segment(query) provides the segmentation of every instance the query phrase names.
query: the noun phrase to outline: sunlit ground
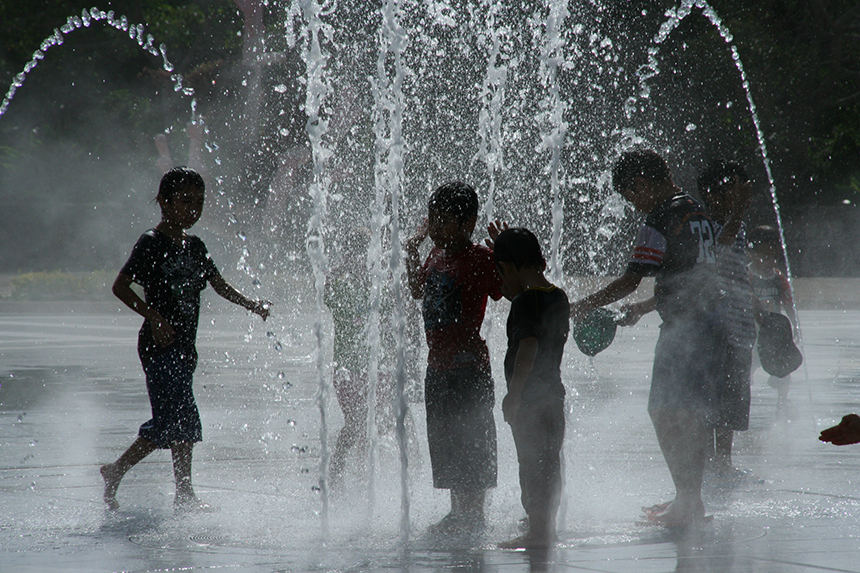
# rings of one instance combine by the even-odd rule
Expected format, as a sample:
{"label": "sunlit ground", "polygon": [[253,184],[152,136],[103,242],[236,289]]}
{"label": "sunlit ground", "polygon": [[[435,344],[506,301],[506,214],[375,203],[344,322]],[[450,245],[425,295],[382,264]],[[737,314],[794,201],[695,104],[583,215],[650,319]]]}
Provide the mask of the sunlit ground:
{"label": "sunlit ground", "polygon": [[[751,429],[736,439],[735,463],[751,475],[733,488],[708,480],[706,503],[714,522],[694,531],[672,531],[640,525],[641,507],[667,500],[673,489],[645,410],[657,320],[653,318],[619,332],[614,344],[591,363],[570,343],[563,370],[569,388],[565,499],[557,549],[546,554],[500,551],[495,544],[516,535],[516,523],[522,516],[512,440],[497,408],[500,483],[489,499],[489,529],[473,539],[433,540],[425,536],[426,527],[447,513],[448,497],[431,486],[421,403],[411,403],[409,475],[410,541],[401,546],[400,466],[394,436],[381,435],[372,487],[353,456],[345,493],[332,494],[326,531],[322,528],[319,459],[321,446],[312,309],[295,319],[273,317],[266,325],[236,309],[202,315],[199,340],[200,360],[195,386],[204,426],[204,441],[195,449],[194,478],[199,497],[220,509],[215,513],[179,517],[172,514],[173,486],[169,453],[158,451],[128,474],[119,491],[120,511],[105,513],[98,467],[116,458],[133,440],[139,424],[149,418],[149,406],[135,348],[139,318],[110,304],[0,313],[0,569],[4,571],[524,571],[531,570],[625,572],[677,571],[742,572],[860,571],[860,446],[835,447],[817,442],[817,433],[860,405],[860,311],[801,311],[806,364],[792,376],[793,420],[776,417],[776,394],[760,370],[754,379]],[[505,303],[496,304],[488,334],[500,403]],[[329,448],[343,419],[331,399],[327,411]]]}

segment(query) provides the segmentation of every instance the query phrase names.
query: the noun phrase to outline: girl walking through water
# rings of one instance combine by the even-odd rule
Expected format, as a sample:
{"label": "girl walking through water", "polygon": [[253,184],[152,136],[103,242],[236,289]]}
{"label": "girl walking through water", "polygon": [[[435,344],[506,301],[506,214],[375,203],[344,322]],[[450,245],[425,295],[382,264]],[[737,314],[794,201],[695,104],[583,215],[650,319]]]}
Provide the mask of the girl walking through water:
{"label": "girl walking through water", "polygon": [[[191,482],[193,444],[202,440],[202,427],[192,388],[192,377],[197,364],[196,336],[200,307],[200,293],[209,283],[218,295],[257,314],[265,320],[269,314],[270,302],[249,299],[225,281],[212,261],[202,240],[186,233],[201,217],[206,186],[197,171],[177,166],[163,176],[156,199],[162,210],[161,222],[140,237],[112,286],[113,293],[125,304],[145,319],[138,336],[138,351],[145,375],[153,417],[141,426],[136,440],[116,461],[102,466],[100,471],[105,483],[104,500],[110,510],[119,509],[116,494],[123,475],[156,449],[171,449],[176,487],[174,506],[176,511],[204,511],[211,508],[196,497]],[[143,287],[144,299],[140,298],[131,287],[133,282]]]}

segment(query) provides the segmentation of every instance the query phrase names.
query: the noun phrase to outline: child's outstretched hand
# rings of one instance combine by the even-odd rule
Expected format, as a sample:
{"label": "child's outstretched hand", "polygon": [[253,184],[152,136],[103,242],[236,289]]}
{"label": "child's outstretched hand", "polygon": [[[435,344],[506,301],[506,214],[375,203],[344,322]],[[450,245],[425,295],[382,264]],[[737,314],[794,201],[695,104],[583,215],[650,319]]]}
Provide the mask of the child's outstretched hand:
{"label": "child's outstretched hand", "polygon": [[632,326],[636,324],[644,314],[636,304],[622,305],[619,310],[619,317],[616,322],[620,326]]}
{"label": "child's outstretched hand", "polygon": [[620,315],[616,322],[620,326],[633,326],[646,314],[655,310],[656,306],[656,299],[652,298],[643,301],[622,305],[620,308]]}
{"label": "child's outstretched hand", "polygon": [[733,183],[727,190],[727,197],[729,204],[729,208],[732,214],[739,215],[743,215],[749,209],[753,195],[752,185],[750,181],[741,181],[736,174]]}
{"label": "child's outstretched hand", "polygon": [[860,443],[860,417],[856,414],[849,414],[844,416],[839,424],[830,428],[824,430],[820,433],[819,440],[832,443],[835,445],[846,445]]}
{"label": "child's outstretched hand", "polygon": [[425,218],[412,236],[405,242],[405,248],[409,251],[417,251],[421,244],[429,235],[429,221]]}
{"label": "child's outstretched hand", "polygon": [[172,326],[162,317],[160,316],[156,319],[150,321],[151,330],[156,344],[160,347],[166,347],[172,344],[175,339],[175,332]]}
{"label": "child's outstretched hand", "polygon": [[516,422],[520,405],[520,396],[509,393],[503,398],[502,406],[504,421],[513,426]]}
{"label": "child's outstretched hand", "polygon": [[487,225],[487,230],[489,238],[485,240],[485,244],[491,249],[493,249],[495,241],[501,232],[508,229],[509,227],[508,223],[497,219]]}
{"label": "child's outstretched hand", "polygon": [[272,303],[268,301],[264,300],[256,300],[258,301],[253,301],[251,305],[248,310],[258,315],[265,321],[270,314],[270,310]]}

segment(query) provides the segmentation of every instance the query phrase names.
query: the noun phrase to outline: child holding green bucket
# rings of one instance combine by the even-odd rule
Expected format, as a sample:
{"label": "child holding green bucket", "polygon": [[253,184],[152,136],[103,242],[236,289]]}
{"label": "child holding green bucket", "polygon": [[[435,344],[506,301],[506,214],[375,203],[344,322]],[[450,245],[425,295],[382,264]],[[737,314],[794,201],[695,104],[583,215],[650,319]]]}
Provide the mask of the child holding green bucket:
{"label": "child holding green bucket", "polygon": [[644,511],[649,522],[669,526],[691,525],[706,518],[701,494],[702,480],[715,411],[715,378],[720,374],[725,350],[725,336],[719,304],[716,278],[715,233],[706,211],[674,183],[671,171],[663,157],[648,149],[625,152],[613,167],[613,187],[640,212],[647,215],[635,242],[625,273],[604,288],[571,305],[571,318],[578,323],[595,309],[620,300],[635,292],[644,277],[655,276],[655,296],[652,303],[663,320],[656,347],[648,409],[663,454],[675,485],[676,495],[673,501],[648,508]]}
{"label": "child holding green bucket", "polygon": [[[698,190],[711,218],[717,237],[716,253],[717,259],[717,275],[726,314],[727,343],[724,370],[717,386],[718,411],[714,424],[714,437],[709,443],[710,468],[716,477],[731,481],[743,478],[747,473],[734,467],[731,456],[734,432],[748,430],[751,397],[750,392],[750,376],[756,333],[754,299],[748,268],[749,262],[745,252],[746,240],[743,218],[752,199],[752,187],[746,172],[738,163],[721,159],[712,162],[702,171],[697,179]],[[636,322],[643,312],[654,308],[654,300],[622,307],[626,325]]]}

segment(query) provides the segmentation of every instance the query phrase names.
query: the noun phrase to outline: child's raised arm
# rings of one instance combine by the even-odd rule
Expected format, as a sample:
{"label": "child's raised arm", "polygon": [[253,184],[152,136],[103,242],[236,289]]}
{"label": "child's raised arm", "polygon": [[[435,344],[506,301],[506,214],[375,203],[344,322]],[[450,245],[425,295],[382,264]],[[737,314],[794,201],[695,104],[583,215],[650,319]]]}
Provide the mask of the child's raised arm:
{"label": "child's raised arm", "polygon": [[112,287],[113,294],[126,305],[149,322],[156,344],[163,347],[169,345],[174,341],[175,331],[166,319],[139,297],[131,287],[133,280],[131,276],[119,272]]}
{"label": "child's raised arm", "polygon": [[419,258],[419,248],[421,244],[427,237],[429,233],[429,224],[426,219],[417,230],[415,234],[406,241],[404,245],[404,249],[406,253],[405,261],[409,288],[414,299],[422,299],[424,295],[424,284],[419,275],[419,271],[421,264]]}
{"label": "child's raised arm", "polygon": [[270,302],[263,300],[251,300],[237,290],[231,285],[219,274],[218,274],[208,280],[212,287],[218,295],[232,303],[239,305],[258,315],[265,321],[269,315]]}
{"label": "child's raised arm", "polygon": [[577,322],[584,319],[586,315],[595,309],[615,302],[627,296],[635,291],[638,287],[643,277],[641,275],[630,273],[626,273],[621,276],[602,289],[570,305],[570,314],[572,321]]}
{"label": "child's raised arm", "polygon": [[484,240],[488,248],[494,249],[495,240],[502,231],[506,230],[510,227],[507,222],[497,219],[487,225],[487,230],[489,238]]}

